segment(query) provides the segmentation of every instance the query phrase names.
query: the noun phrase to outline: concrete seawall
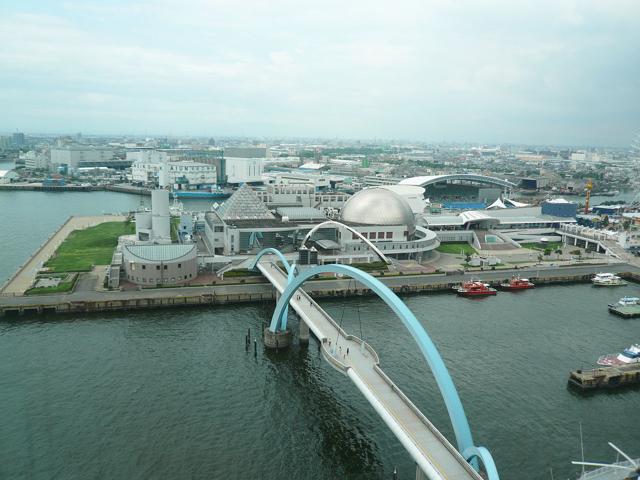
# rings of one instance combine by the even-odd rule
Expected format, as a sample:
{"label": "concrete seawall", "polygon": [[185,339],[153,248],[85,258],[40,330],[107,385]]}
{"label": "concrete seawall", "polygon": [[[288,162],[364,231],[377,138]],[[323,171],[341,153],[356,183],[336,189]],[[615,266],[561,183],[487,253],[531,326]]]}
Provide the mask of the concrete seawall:
{"label": "concrete seawall", "polygon": [[[84,313],[113,311],[206,306],[253,302],[276,302],[276,290],[268,283],[253,283],[202,287],[191,287],[121,292],[85,292],[81,295],[71,294],[0,298],[0,316],[15,316],[25,314],[58,313]],[[396,293],[402,294],[448,292],[461,281],[462,276],[442,275],[422,275],[409,277],[380,277],[380,280]],[[373,295],[371,290],[354,285],[347,279],[339,280],[322,280],[310,281],[304,285],[304,290],[314,298],[334,298]],[[533,278],[537,285],[548,285],[590,281],[593,273],[577,272],[573,274],[564,274],[560,268],[552,272],[545,272],[546,275]],[[640,281],[640,271],[629,271],[621,268],[617,271],[623,277],[636,282]],[[512,272],[499,272],[499,278],[483,279],[494,286],[509,276]],[[411,284],[401,282],[411,278]],[[495,276],[497,272],[490,272]]]}

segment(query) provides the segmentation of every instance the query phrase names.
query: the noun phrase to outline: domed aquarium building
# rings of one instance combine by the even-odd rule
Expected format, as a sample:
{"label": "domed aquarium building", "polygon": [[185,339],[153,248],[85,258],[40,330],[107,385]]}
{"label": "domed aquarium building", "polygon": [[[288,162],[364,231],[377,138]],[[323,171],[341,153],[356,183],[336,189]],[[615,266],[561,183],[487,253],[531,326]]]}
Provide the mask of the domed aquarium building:
{"label": "domed aquarium building", "polygon": [[[360,191],[351,197],[345,204],[340,213],[340,222],[347,226],[351,227],[376,246],[386,256],[398,259],[414,259],[418,261],[425,261],[440,244],[435,233],[423,227],[416,225],[414,212],[405,198],[393,190],[382,187],[373,187]],[[350,232],[344,233],[340,230],[339,239],[342,251],[347,254],[353,254],[361,251],[367,247],[356,233]]]}
{"label": "domed aquarium building", "polygon": [[317,263],[357,263],[375,261],[384,256],[399,259],[412,259],[420,262],[428,259],[440,244],[435,233],[416,224],[416,214],[403,195],[391,189],[376,187],[361,190],[347,200],[339,213],[311,207],[285,207],[269,210],[252,189],[245,184],[218,209],[205,215],[205,240],[210,251],[216,255],[234,256],[255,254],[263,248],[272,247],[287,252],[310,249],[317,253]]}

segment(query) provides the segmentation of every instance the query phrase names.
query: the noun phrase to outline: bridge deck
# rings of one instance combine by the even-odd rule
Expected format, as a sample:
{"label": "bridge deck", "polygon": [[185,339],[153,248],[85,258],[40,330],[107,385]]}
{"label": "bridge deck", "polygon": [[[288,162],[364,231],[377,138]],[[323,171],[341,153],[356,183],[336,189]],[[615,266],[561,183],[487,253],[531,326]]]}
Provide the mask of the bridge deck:
{"label": "bridge deck", "polygon": [[[291,299],[290,305],[300,316],[323,344],[323,354],[330,363],[352,380],[412,456],[422,471],[431,479],[448,479],[452,480],[471,479],[481,480],[480,475],[472,468],[449,442],[386,375],[379,366],[378,356],[374,350],[359,339],[343,331],[329,315],[316,304],[301,288]],[[279,292],[283,292],[287,284],[287,276],[271,262],[259,262],[258,268]],[[349,355],[345,354],[349,347]]]}

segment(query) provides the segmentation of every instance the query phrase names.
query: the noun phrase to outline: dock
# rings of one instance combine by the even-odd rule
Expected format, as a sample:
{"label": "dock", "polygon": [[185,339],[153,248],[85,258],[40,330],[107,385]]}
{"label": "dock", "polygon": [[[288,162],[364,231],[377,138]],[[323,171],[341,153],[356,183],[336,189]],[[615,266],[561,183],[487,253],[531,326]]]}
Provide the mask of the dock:
{"label": "dock", "polygon": [[606,367],[602,367],[590,370],[577,370],[570,372],[569,380],[569,384],[582,390],[607,389],[640,384],[640,363],[626,365],[621,365]]}
{"label": "dock", "polygon": [[631,318],[640,317],[640,305],[630,305],[626,306],[614,305],[609,307],[609,312],[624,318]]}

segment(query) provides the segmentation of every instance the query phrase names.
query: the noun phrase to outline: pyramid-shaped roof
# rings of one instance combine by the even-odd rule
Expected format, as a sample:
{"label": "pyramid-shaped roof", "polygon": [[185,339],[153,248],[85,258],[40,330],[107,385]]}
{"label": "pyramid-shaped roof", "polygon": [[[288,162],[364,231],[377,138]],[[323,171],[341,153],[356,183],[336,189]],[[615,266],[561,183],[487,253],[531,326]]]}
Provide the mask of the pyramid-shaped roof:
{"label": "pyramid-shaped roof", "polygon": [[226,220],[261,219],[274,219],[275,217],[267,208],[260,198],[256,194],[250,186],[244,184],[234,192],[232,196],[228,199],[218,208],[217,212],[221,219]]}

